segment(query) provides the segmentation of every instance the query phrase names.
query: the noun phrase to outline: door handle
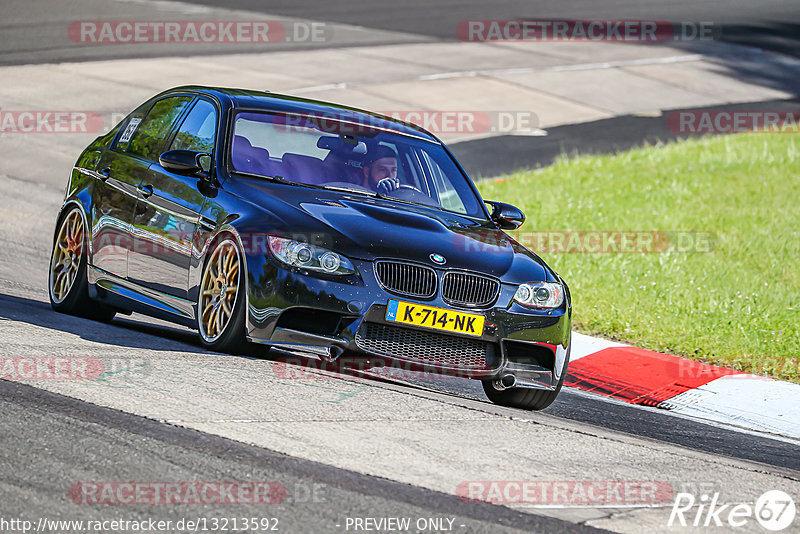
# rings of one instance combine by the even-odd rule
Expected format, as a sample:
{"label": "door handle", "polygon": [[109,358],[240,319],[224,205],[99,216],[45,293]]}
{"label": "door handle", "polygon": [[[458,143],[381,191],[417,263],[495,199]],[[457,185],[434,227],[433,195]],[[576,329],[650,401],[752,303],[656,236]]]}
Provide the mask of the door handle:
{"label": "door handle", "polygon": [[142,197],[146,199],[152,195],[154,191],[152,185],[147,184],[145,185],[141,185],[137,186],[137,190]]}
{"label": "door handle", "polygon": [[98,172],[100,176],[100,178],[103,182],[107,181],[110,177],[111,173],[111,171],[110,167],[106,167]]}

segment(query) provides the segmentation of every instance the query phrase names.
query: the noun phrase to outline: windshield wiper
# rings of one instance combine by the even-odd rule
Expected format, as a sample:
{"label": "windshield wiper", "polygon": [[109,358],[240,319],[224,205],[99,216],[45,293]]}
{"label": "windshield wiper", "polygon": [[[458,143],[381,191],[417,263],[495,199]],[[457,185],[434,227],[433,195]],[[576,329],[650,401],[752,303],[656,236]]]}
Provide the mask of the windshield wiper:
{"label": "windshield wiper", "polygon": [[283,184],[296,186],[309,187],[313,188],[318,187],[310,184],[301,183],[286,179],[282,176],[278,175],[273,176],[251,173],[243,171],[233,170],[232,172],[235,174],[261,179]]}
{"label": "windshield wiper", "polygon": [[300,183],[285,179],[284,177],[279,175],[274,175],[276,176],[263,176],[263,177],[276,182],[285,184],[296,185],[308,185],[306,184],[300,184]]}
{"label": "windshield wiper", "polygon": [[374,194],[378,198],[390,200],[401,203],[406,204],[423,207],[436,209],[442,211],[446,211],[441,206],[434,204],[428,204],[400,198],[382,193],[379,192]]}
{"label": "windshield wiper", "polygon": [[322,188],[326,190],[353,193],[365,195],[375,197],[383,198],[379,193],[373,192],[368,190],[362,189],[351,188],[338,186],[323,186]]}

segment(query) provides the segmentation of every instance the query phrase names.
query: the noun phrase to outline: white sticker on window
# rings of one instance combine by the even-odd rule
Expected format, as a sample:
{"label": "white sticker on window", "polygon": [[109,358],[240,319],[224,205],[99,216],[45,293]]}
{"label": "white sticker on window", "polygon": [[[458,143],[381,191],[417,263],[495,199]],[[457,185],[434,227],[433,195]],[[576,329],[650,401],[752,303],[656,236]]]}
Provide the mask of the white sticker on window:
{"label": "white sticker on window", "polygon": [[119,141],[119,143],[128,143],[135,132],[142,119],[138,118],[132,118],[128,124],[124,132]]}

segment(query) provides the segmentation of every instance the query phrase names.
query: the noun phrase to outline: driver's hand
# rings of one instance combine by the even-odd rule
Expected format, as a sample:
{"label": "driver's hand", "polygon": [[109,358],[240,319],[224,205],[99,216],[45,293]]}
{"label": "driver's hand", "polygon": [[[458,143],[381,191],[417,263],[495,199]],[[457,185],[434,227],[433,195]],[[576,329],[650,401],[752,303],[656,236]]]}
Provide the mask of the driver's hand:
{"label": "driver's hand", "polygon": [[400,187],[400,181],[396,178],[387,177],[379,181],[377,185],[377,190],[382,193],[388,194]]}

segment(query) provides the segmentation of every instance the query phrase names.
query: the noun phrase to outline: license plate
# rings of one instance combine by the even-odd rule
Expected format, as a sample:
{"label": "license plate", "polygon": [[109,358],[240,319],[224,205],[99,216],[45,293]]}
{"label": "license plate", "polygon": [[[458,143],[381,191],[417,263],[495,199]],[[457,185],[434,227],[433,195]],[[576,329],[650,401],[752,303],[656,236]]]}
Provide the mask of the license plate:
{"label": "license plate", "polygon": [[482,336],[485,319],[482,315],[472,314],[418,304],[394,300],[390,300],[387,307],[386,320],[417,326],[475,336]]}

